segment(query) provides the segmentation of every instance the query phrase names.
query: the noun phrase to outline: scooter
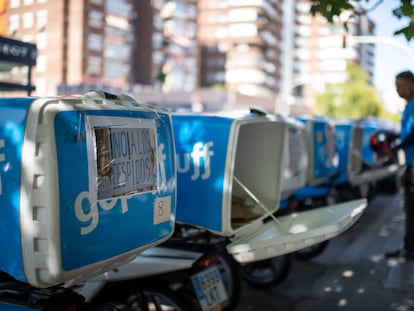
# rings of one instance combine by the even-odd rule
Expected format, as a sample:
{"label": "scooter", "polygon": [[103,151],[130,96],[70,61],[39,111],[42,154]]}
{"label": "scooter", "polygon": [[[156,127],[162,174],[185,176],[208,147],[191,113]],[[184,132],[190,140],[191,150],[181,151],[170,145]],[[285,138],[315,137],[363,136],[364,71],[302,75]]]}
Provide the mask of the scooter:
{"label": "scooter", "polygon": [[2,271],[0,274],[0,310],[11,311],[33,311],[37,310],[48,311],[64,311],[79,310],[84,304],[84,297],[75,292],[72,288],[67,288],[63,286],[54,286],[47,288],[38,288],[31,286],[25,282],[18,281]]}
{"label": "scooter", "polygon": [[174,132],[177,144],[178,172],[178,197],[177,222],[183,222],[208,231],[218,236],[227,237],[226,249],[242,267],[253,266],[257,263],[288,254],[328,239],[344,231],[358,219],[365,207],[365,200],[357,200],[300,213],[274,216],[281,200],[281,190],[284,184],[281,180],[281,173],[283,169],[284,147],[287,142],[287,120],[255,110],[249,112],[236,112],[208,113],[200,115],[185,114],[173,115]]}
{"label": "scooter", "polygon": [[338,199],[343,200],[357,196],[366,196],[368,201],[372,200],[376,195],[384,191],[383,185],[387,185],[386,192],[394,194],[399,190],[398,176],[405,161],[400,150],[394,154],[388,152],[391,145],[395,144],[398,139],[398,130],[395,125],[387,121],[379,119],[362,119],[360,120],[348,120],[336,121],[337,137],[339,156],[339,176],[336,181],[338,192]]}
{"label": "scooter", "polygon": [[[344,120],[340,121],[330,120],[334,124],[333,137],[338,158],[337,171],[323,182],[315,187],[311,187],[309,192],[304,195],[295,194],[297,201],[297,210],[304,210],[338,202],[344,202],[365,197],[370,201],[377,191],[380,185],[390,179],[393,185],[392,189],[398,187],[398,182],[395,182],[400,165],[397,155],[389,157],[389,146],[393,144],[398,136],[396,130],[387,122],[379,120]],[[296,257],[303,259],[309,259],[321,254],[326,248],[329,241],[296,252]]]}
{"label": "scooter", "polygon": [[[178,159],[183,160],[184,165],[178,168],[177,223],[182,225],[163,246],[169,246],[170,242],[174,244],[174,249],[181,244],[188,251],[194,251],[206,254],[205,247],[225,245],[226,251],[219,254],[230,254],[242,266],[265,259],[274,257],[267,253],[284,255],[290,252],[285,249],[285,243],[295,246],[290,251],[303,247],[317,231],[310,222],[309,231],[297,233],[296,221],[307,221],[311,215],[300,217],[284,217],[280,222],[272,216],[280,197],[279,187],[283,147],[279,143],[284,141],[286,123],[254,114],[233,116],[173,116],[173,121],[177,146]],[[356,220],[364,208],[364,201],[358,201],[348,205],[336,206],[340,224],[326,227],[323,237],[334,235],[345,229]],[[184,283],[188,284],[189,276],[187,267],[171,274],[157,273],[150,280],[162,279],[164,284],[174,284],[175,273],[187,272]],[[134,268],[134,275],[131,281],[138,282],[145,278],[139,268]],[[257,140],[258,135],[267,135],[271,141]],[[312,217],[328,216],[332,214],[323,212]],[[230,297],[236,296],[234,287]],[[94,303],[92,295],[87,301]],[[126,299],[120,298],[124,307]],[[328,224],[337,221],[328,219]],[[271,205],[269,211],[266,205]],[[185,288],[181,283],[179,288]]]}
{"label": "scooter", "polygon": [[[305,186],[307,178],[308,160],[307,133],[304,124],[293,118],[277,114],[277,118],[285,121],[287,126],[286,133],[286,138],[283,144],[283,164],[281,168],[282,179],[280,193],[281,191],[279,206],[275,216],[279,216],[290,212],[296,207],[290,199],[297,190]],[[288,253],[283,255],[252,262],[241,265],[241,270],[243,278],[249,286],[258,289],[266,289],[274,286],[284,281],[290,273],[293,263],[294,254]]]}
{"label": "scooter", "polygon": [[233,310],[237,304],[240,297],[241,283],[237,264],[221,245],[219,241],[210,241],[215,238],[207,232],[186,226],[177,225],[176,234],[170,239],[161,245],[148,249],[131,261],[115,269],[88,280],[77,287],[76,291],[86,299],[85,310],[100,310],[105,307],[109,310],[162,310],[166,308],[179,311],[194,310],[211,310],[218,308],[225,310]]}

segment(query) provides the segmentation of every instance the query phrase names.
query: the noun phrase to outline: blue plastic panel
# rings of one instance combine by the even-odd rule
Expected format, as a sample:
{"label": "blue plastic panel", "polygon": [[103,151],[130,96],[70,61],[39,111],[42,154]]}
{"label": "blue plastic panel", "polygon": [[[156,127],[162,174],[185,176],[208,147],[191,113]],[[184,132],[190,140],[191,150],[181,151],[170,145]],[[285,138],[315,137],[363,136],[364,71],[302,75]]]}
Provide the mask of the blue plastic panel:
{"label": "blue plastic panel", "polygon": [[348,158],[350,145],[351,133],[354,125],[351,121],[349,122],[338,122],[335,124],[336,132],[336,138],[338,154],[338,169],[339,173],[343,174],[347,174],[348,164]]}
{"label": "blue plastic panel", "polygon": [[370,138],[372,134],[378,130],[383,129],[395,129],[395,125],[394,125],[389,121],[379,119],[371,118],[366,118],[368,119],[363,119],[355,122],[363,128],[363,138],[362,155],[364,162],[368,164],[368,165],[373,164],[378,160],[376,155],[370,146]]}
{"label": "blue plastic panel", "polygon": [[284,151],[286,132],[286,122],[277,120],[271,116],[266,116],[251,114],[232,116],[224,115],[172,115],[177,153],[177,221],[203,227],[220,235],[231,236],[238,229],[247,225],[264,216],[277,210],[281,195],[282,162]]}
{"label": "blue plastic panel", "polygon": [[195,115],[172,115],[177,157],[177,203],[176,220],[182,222],[205,227],[218,231],[222,231],[222,222],[223,190],[225,186],[225,181],[224,179],[226,170],[227,150],[229,142],[230,129],[233,119],[230,118]]}
{"label": "blue plastic panel", "polygon": [[27,110],[33,99],[18,99],[0,100],[0,204],[1,208],[0,237],[0,247],[2,251],[0,258],[0,268],[7,271],[19,279],[24,279],[22,256],[21,252],[20,211],[20,196],[21,192],[20,183],[22,150],[25,124],[27,115]]}
{"label": "blue plastic panel", "polygon": [[[112,257],[163,238],[168,232],[172,232],[174,224],[169,217],[155,224],[154,211],[154,199],[165,196],[170,198],[169,216],[174,210],[175,199],[173,184],[166,188],[165,184],[174,182],[175,174],[174,159],[170,155],[175,153],[172,137],[167,131],[169,127],[161,126],[169,122],[169,116],[160,114],[156,116],[154,112],[94,111],[66,111],[58,113],[55,119],[55,127],[61,210],[60,213],[62,265],[65,270],[70,270]],[[105,173],[104,167],[95,169],[87,159],[89,146],[85,135],[90,129],[84,127],[96,120],[96,125],[92,124],[93,128],[104,131],[110,147],[110,157],[106,161],[111,163],[111,170]],[[153,162],[157,149],[160,163],[158,168]],[[120,127],[119,122],[131,121],[130,124]],[[159,188],[159,182],[165,185]],[[106,157],[103,150],[101,157]],[[85,122],[79,122],[79,120],[90,120]],[[160,174],[160,180],[158,180],[158,169]],[[89,176],[84,175],[89,171]],[[92,189],[95,185],[99,188]],[[153,145],[156,141],[158,146]]]}
{"label": "blue plastic panel", "polygon": [[312,116],[310,117],[297,117],[297,119],[303,122],[307,126],[309,138],[313,143],[313,145],[308,144],[309,163],[311,171],[308,177],[309,183],[314,183],[319,181],[323,181],[332,176],[338,172],[338,153],[336,145],[335,127],[331,120],[325,118]]}
{"label": "blue plastic panel", "polygon": [[15,305],[4,303],[0,303],[0,310],[3,311],[32,311],[41,310],[39,309],[34,309],[27,307],[23,306]]}

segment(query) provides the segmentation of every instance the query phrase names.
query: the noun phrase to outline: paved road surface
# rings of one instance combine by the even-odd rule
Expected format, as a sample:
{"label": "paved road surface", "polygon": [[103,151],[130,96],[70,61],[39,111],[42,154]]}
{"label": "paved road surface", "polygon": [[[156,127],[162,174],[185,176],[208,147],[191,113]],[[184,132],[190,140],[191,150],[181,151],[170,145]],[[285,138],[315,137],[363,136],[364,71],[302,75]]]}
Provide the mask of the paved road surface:
{"label": "paved road surface", "polygon": [[236,311],[268,311],[365,310],[381,311],[386,310],[405,311],[414,310],[414,262],[388,261],[384,259],[383,254],[398,247],[402,239],[404,215],[401,204],[401,194],[395,195],[380,195],[373,199],[358,222],[344,233],[330,241],[327,249],[320,255],[308,261],[294,260],[292,270],[287,279],[270,289],[266,290],[256,290],[249,288],[245,283],[243,287],[242,298]]}

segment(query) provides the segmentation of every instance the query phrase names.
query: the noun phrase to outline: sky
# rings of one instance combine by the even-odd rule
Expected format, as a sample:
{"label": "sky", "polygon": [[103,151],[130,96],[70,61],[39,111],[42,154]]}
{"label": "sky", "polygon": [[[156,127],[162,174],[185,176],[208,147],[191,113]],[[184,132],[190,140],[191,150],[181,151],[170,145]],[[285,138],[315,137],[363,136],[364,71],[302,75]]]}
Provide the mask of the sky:
{"label": "sky", "polygon": [[[401,49],[392,45],[384,44],[377,44],[375,52],[374,87],[381,92],[382,92],[388,108],[393,111],[400,102],[398,96],[395,91],[395,75],[404,70],[410,70],[414,72],[414,59]],[[367,15],[376,23],[376,35],[395,39],[408,47],[414,55],[414,38],[409,43],[403,35],[394,36],[393,32],[406,24],[404,20],[400,20],[392,15],[392,10],[398,6],[401,0],[385,0]],[[370,8],[373,4],[377,3],[377,0],[370,0],[365,8]]]}

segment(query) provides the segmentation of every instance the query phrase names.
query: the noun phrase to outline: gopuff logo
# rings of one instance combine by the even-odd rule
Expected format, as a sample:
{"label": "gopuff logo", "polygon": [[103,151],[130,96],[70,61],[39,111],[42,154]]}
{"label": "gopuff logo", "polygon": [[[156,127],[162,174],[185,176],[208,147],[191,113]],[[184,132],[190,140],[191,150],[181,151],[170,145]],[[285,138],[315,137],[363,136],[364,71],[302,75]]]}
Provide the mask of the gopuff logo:
{"label": "gopuff logo", "polygon": [[[95,230],[99,223],[100,215],[100,211],[107,212],[118,206],[120,207],[120,211],[123,215],[129,211],[128,202],[129,197],[122,197],[109,200],[102,200],[91,204],[88,190],[83,192],[79,193],[75,201],[74,209],[76,218],[84,225],[80,230],[80,235],[87,235]],[[164,144],[160,144],[158,148],[158,162],[160,178],[160,188],[166,185],[166,174],[165,163],[167,156],[165,153],[165,148]]]}
{"label": "gopuff logo", "polygon": [[177,173],[186,173],[192,170],[191,180],[196,180],[200,178],[204,180],[209,178],[211,174],[211,158],[214,154],[212,148],[214,144],[212,141],[210,141],[203,144],[202,142],[198,142],[194,144],[193,149],[191,153],[185,153],[182,155],[177,155]]}

